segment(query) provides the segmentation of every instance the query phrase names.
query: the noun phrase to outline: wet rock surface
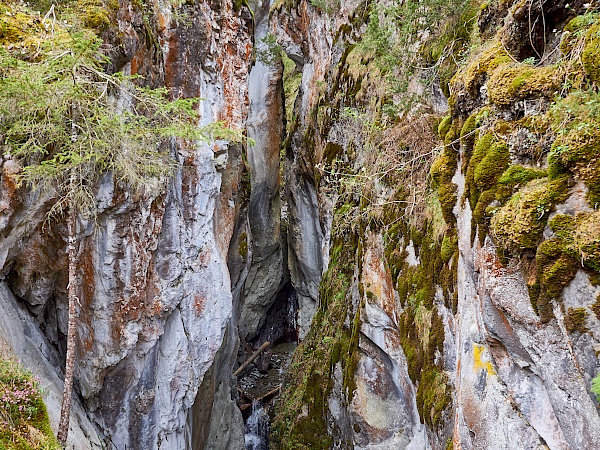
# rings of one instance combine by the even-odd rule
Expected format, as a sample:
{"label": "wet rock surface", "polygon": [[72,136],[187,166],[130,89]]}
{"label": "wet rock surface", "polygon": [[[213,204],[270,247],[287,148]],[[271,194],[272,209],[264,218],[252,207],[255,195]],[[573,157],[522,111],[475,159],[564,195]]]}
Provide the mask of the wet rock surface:
{"label": "wet rock surface", "polygon": [[263,367],[259,367],[260,363],[255,364],[244,372],[238,377],[238,386],[243,394],[241,400],[245,402],[261,398],[283,384],[283,382],[287,368],[290,364],[292,355],[296,347],[295,343],[291,342],[276,345],[263,353],[267,358],[266,363],[263,363]]}

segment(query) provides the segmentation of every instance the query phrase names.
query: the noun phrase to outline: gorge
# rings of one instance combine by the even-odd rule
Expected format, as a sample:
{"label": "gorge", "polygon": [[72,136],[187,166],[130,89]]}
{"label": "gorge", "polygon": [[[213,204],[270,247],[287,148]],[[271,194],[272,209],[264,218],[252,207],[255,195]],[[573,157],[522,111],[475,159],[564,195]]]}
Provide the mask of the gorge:
{"label": "gorge", "polygon": [[[14,68],[8,56],[36,67],[45,41],[68,27],[100,37],[105,73],[135,75],[129,82],[148,88],[167,88],[169,98],[200,98],[198,128],[219,122],[245,138],[216,137],[207,141],[169,137],[159,146],[176,164],[159,192],[133,192],[108,170],[94,184],[94,218],[81,214],[77,221],[78,314],[74,394],[67,448],[195,450],[291,449],[596,449],[600,440],[600,74],[600,3],[580,0],[247,0],[88,0],[16,2],[0,1],[0,72],[4,78]],[[63,386],[67,332],[68,232],[65,217],[47,220],[56,197],[17,182],[26,162],[11,148],[8,100],[0,105],[0,275],[0,360],[15,360],[38,377],[52,432],[57,430]],[[32,439],[9,435],[0,417],[0,448],[42,448]],[[271,343],[248,366],[238,370],[265,342]],[[7,387],[0,366],[0,389]]]}

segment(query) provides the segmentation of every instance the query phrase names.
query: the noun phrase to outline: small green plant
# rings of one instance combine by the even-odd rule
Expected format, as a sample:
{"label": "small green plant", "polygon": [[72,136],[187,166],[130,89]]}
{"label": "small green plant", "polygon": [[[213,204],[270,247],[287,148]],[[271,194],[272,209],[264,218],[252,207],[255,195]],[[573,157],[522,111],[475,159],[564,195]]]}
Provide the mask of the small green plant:
{"label": "small green plant", "polygon": [[52,450],[60,448],[50,428],[47,413],[42,399],[38,380],[18,363],[12,360],[0,359],[0,449],[16,449],[29,450],[37,449]]}
{"label": "small green plant", "polygon": [[449,97],[448,84],[458,66],[458,62],[468,50],[471,33],[478,9],[478,2],[474,0],[396,0],[391,2],[376,1],[371,7],[366,33],[360,45],[370,54],[374,56],[376,63],[385,75],[391,93],[400,94],[395,101],[390,100],[385,106],[385,113],[391,117],[397,117],[417,104],[420,97],[409,90],[410,83],[418,77],[423,84],[430,84],[437,80],[445,94]]}
{"label": "small green plant", "polygon": [[268,66],[272,67],[281,61],[283,51],[281,45],[277,43],[276,37],[273,34],[269,33],[259,40],[259,42],[256,48],[256,59],[260,62]]}
{"label": "small green plant", "polygon": [[592,385],[591,392],[595,394],[598,402],[600,402],[600,372],[592,381]]}

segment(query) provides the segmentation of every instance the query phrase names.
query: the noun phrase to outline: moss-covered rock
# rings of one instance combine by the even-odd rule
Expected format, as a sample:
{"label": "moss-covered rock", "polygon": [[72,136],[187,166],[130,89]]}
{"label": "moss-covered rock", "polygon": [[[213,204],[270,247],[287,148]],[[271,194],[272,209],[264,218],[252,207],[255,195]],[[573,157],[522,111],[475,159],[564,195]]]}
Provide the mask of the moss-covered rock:
{"label": "moss-covered rock", "polygon": [[600,204],[600,154],[598,150],[600,146],[600,94],[590,90],[573,92],[553,106],[550,112],[553,129],[557,135],[548,158],[548,173],[550,178],[556,178],[566,174],[574,176],[582,180],[589,189],[588,198],[592,205]]}
{"label": "moss-covered rock", "polygon": [[564,250],[564,246],[560,239],[551,239],[543,242],[538,246],[536,254],[536,273],[529,285],[531,302],[534,308],[544,323],[554,317],[551,301],[555,300],[559,298],[563,290],[572,280],[575,276],[579,268],[578,260],[567,254]]}
{"label": "moss-covered rock", "polygon": [[489,97],[491,103],[501,106],[507,106],[512,104],[517,101],[527,98],[534,98],[545,97],[550,99],[556,95],[558,88],[562,85],[563,69],[559,66],[549,66],[537,68],[524,64],[517,65],[505,65],[494,72],[489,81],[488,86]]}
{"label": "moss-covered rock", "polygon": [[590,329],[586,327],[586,322],[588,314],[586,308],[569,308],[567,314],[565,318],[565,325],[568,331],[572,333],[576,331],[580,333],[585,333]]}
{"label": "moss-covered rock", "polygon": [[447,235],[443,238],[440,250],[440,255],[442,259],[445,263],[448,263],[458,249],[458,239],[456,233],[451,234]]}
{"label": "moss-covered rock", "polygon": [[542,169],[538,169],[527,167],[520,165],[512,165],[505,171],[499,179],[497,183],[509,186],[513,188],[523,186],[530,181],[537,179],[547,177],[547,171]]}
{"label": "moss-covered rock", "polygon": [[597,319],[600,320],[600,293],[596,298],[596,300],[594,304],[591,307],[592,310]]}
{"label": "moss-covered rock", "polygon": [[561,240],[564,246],[564,251],[580,261],[582,265],[600,273],[600,210],[587,213],[580,213],[575,216],[567,215],[556,215],[548,224]]}
{"label": "moss-covered rock", "polygon": [[563,54],[569,56],[589,28],[598,21],[599,15],[596,13],[589,13],[577,16],[567,23],[564,28],[560,44],[560,49]]}
{"label": "moss-covered rock", "polygon": [[53,434],[50,425],[47,411],[40,392],[38,383],[31,373],[12,360],[0,359],[0,425],[0,449],[29,450],[57,450],[61,448]]}
{"label": "moss-covered rock", "polygon": [[99,31],[103,31],[109,27],[110,23],[109,12],[105,8],[98,6],[90,6],[86,11],[83,17],[83,23],[85,27],[98,30]]}
{"label": "moss-covered rock", "polygon": [[410,235],[419,251],[420,262],[419,266],[409,266],[406,262],[398,277],[397,285],[401,303],[405,309],[399,320],[401,345],[407,358],[409,376],[417,387],[417,406],[423,420],[432,427],[437,428],[442,424],[444,412],[451,403],[451,390],[448,379],[444,372],[443,362],[435,356],[443,354],[444,334],[444,326],[442,318],[434,302],[436,286],[442,287],[447,307],[451,308],[456,290],[456,264],[452,257],[458,254],[457,239],[453,229],[449,230],[449,234],[443,238],[441,244],[436,242],[431,223],[426,223],[422,230],[412,229]]}
{"label": "moss-covered rock", "polygon": [[546,178],[532,180],[509,199],[507,203],[497,211],[491,221],[492,230],[499,244],[504,248],[517,253],[524,249],[535,249],[542,239],[542,234],[548,219],[548,215],[557,203],[566,200],[567,194],[566,178],[550,181]]}
{"label": "moss-covered rock", "polygon": [[[452,145],[446,145],[442,153],[433,163],[430,170],[431,186],[437,190],[437,197],[440,203],[443,217],[445,222],[450,225],[454,224],[456,220],[453,213],[453,208],[457,200],[457,186],[452,182],[452,178],[457,168],[457,160],[458,154]],[[446,135],[453,134],[450,130]]]}
{"label": "moss-covered rock", "polygon": [[600,83],[600,22],[592,25],[586,33],[585,40],[585,46],[581,55],[581,59],[585,70],[593,82]]}
{"label": "moss-covered rock", "polygon": [[501,141],[494,141],[486,148],[483,140],[476,150],[478,163],[474,164],[473,179],[476,186],[479,191],[484,191],[493,187],[500,176],[507,168],[510,162],[510,157],[507,144]]}
{"label": "moss-covered rock", "polygon": [[493,42],[490,46],[483,51],[467,65],[467,67],[457,73],[453,80],[453,84],[462,81],[466,90],[473,95],[477,95],[479,87],[484,83],[485,79],[501,65],[512,62],[512,60],[500,42]]}
{"label": "moss-covered rock", "polygon": [[442,119],[438,125],[437,131],[439,136],[441,140],[444,140],[446,136],[452,125],[452,117],[449,115],[442,118]]}

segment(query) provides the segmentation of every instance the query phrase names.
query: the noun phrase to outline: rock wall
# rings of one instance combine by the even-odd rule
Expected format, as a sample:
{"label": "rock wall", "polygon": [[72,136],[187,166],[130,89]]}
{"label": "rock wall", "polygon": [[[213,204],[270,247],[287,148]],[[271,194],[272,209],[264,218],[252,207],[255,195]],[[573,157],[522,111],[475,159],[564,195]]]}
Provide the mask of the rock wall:
{"label": "rock wall", "polygon": [[[223,343],[233,309],[227,256],[234,225],[236,199],[242,168],[240,148],[224,142],[188,145],[171,142],[172,155],[181,165],[161,197],[133,196],[118,189],[109,175],[102,180],[97,191],[99,213],[95,223],[79,220],[80,241],[78,271],[80,278],[76,388],[88,417],[98,430],[104,445],[110,448],[191,448],[192,434],[189,417],[200,384]],[[114,69],[142,75],[147,86],[167,86],[173,96],[201,97],[201,126],[220,120],[233,129],[244,129],[248,104],[247,85],[252,46],[252,19],[248,9],[221,2],[154,2],[142,5],[126,1],[109,12],[113,25],[104,32]],[[33,318],[50,342],[64,352],[66,329],[66,231],[61,223],[43,224],[50,199],[38,199],[10,186],[11,160],[3,159],[3,193],[11,207],[3,209],[1,250],[3,275],[10,290],[29,307]],[[69,441],[79,448],[88,448],[80,433],[73,432]],[[53,360],[56,368],[63,366],[58,360]]]}
{"label": "rock wall", "polygon": [[[600,428],[598,402],[591,390],[591,380],[599,374],[596,251],[599,241],[589,227],[595,221],[597,153],[595,133],[583,131],[599,118],[580,103],[596,104],[595,39],[596,5],[570,2],[454,2],[444,19],[421,12],[422,30],[414,40],[402,36],[411,10],[385,3],[325,2],[283,2],[273,14],[272,26],[283,48],[303,69],[287,150],[286,169],[290,217],[304,217],[290,244],[292,275],[300,294],[316,300],[313,322],[293,361],[273,424],[272,449],[462,448],[467,449],[557,448],[594,448]],[[321,245],[320,258],[328,268],[321,281],[301,267]],[[383,28],[390,16],[399,18],[389,35]],[[390,40],[399,46],[399,52],[379,45]],[[418,55],[408,66],[398,54]],[[316,296],[308,287],[311,279],[320,286]],[[396,57],[394,68],[377,61]],[[311,260],[312,271],[323,266]],[[426,30],[428,19],[438,24]]]}
{"label": "rock wall", "polygon": [[256,27],[254,36],[258,58],[251,70],[248,83],[250,106],[246,125],[249,138],[254,140],[254,145],[250,146],[247,153],[250,179],[250,191],[247,214],[248,230],[245,246],[250,246],[249,253],[251,262],[244,286],[240,322],[240,334],[243,339],[252,340],[265,324],[267,312],[274,302],[284,282],[286,269],[283,257],[281,226],[280,165],[280,150],[283,133],[283,97],[281,79],[281,65],[277,60],[270,61],[270,50],[264,40],[268,33],[268,26],[270,2],[264,1],[254,6]]}

